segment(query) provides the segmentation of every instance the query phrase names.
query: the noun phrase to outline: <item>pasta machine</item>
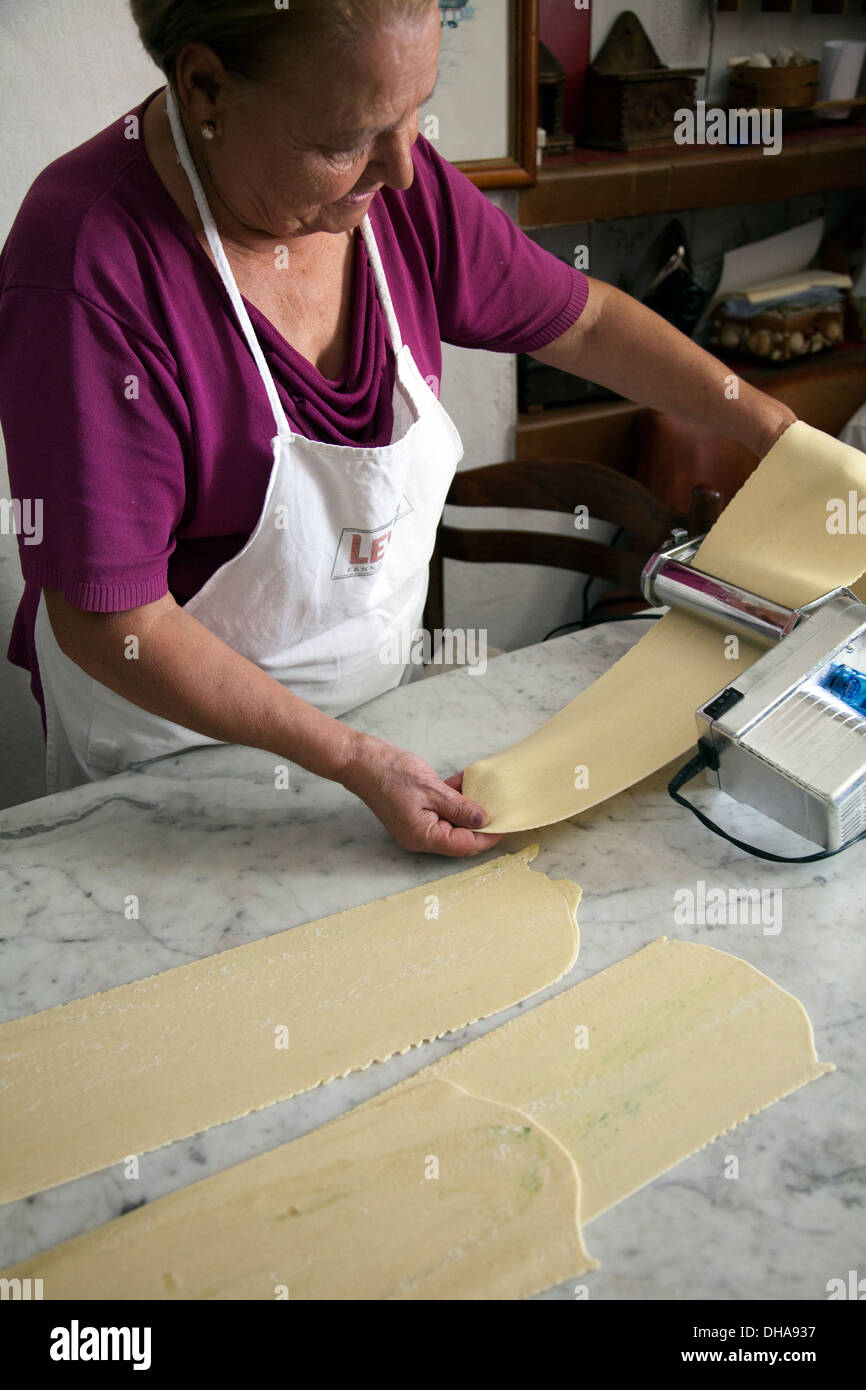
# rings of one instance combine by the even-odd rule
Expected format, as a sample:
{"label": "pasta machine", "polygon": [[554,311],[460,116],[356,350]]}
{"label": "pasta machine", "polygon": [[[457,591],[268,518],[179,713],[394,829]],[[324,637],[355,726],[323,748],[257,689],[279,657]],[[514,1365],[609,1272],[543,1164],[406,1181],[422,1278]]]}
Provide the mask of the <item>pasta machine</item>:
{"label": "pasta machine", "polygon": [[[848,588],[838,588],[795,610],[702,572],[691,563],[703,538],[690,539],[680,530],[646,563],[641,580],[642,595],[652,604],[680,609],[720,629],[720,634],[744,638],[764,650],[752,665],[696,710],[699,755],[670,785],[671,794],[717,833],[725,833],[676,793],[704,767],[711,784],[820,846],[824,853],[801,858],[815,859],[837,852],[866,834],[866,608]],[[789,856],[770,855],[734,840],[754,854],[785,861]]]}

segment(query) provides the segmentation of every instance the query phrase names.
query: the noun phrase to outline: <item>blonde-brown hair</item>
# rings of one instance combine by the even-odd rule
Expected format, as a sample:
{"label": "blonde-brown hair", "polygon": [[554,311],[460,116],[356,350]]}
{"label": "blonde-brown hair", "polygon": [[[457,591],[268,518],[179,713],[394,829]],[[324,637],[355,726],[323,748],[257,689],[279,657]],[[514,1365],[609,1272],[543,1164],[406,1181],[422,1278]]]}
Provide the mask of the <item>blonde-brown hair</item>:
{"label": "blonde-brown hair", "polygon": [[350,43],[368,35],[379,26],[394,19],[421,19],[437,7],[437,0],[288,0],[288,5],[277,7],[278,0],[130,0],[133,18],[146,51],[173,83],[175,60],[184,45],[198,41],[212,47],[230,76],[252,82],[265,81],[278,70],[281,63],[313,40],[334,43]]}

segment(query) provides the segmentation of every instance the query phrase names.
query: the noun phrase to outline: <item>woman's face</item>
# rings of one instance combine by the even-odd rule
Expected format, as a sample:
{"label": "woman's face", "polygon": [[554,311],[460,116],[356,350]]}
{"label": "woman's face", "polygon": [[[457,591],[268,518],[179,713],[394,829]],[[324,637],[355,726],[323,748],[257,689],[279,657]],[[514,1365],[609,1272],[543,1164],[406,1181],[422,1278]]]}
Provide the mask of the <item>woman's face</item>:
{"label": "woman's face", "polygon": [[[244,229],[276,238],[350,230],[361,222],[376,191],[384,185],[396,189],[409,188],[413,177],[411,150],[418,136],[417,109],[429,98],[436,83],[441,31],[437,7],[432,5],[429,17],[391,24],[357,46],[334,50],[320,59],[311,51],[288,71],[284,81],[254,86],[221,82],[208,110],[204,90],[214,90],[213,55],[209,49],[193,44],[181,55],[178,71],[192,119],[192,134],[224,209]],[[216,117],[218,137],[205,143],[199,135],[200,120]]]}

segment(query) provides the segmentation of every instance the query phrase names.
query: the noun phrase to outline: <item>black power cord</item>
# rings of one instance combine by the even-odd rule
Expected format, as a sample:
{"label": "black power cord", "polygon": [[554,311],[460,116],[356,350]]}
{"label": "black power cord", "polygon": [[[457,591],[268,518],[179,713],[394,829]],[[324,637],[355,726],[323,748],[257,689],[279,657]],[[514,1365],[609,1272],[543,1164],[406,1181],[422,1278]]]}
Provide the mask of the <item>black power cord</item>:
{"label": "black power cord", "polygon": [[697,753],[675,775],[668,785],[668,793],[676,803],[688,809],[705,827],[735,846],[761,859],[778,863],[813,863],[832,857],[858,842],[866,838],[866,830],[835,850],[825,850],[802,856],[783,856],[764,850],[731,836],[694,805],[680,795],[680,789],[693,779],[700,772],[708,768],[714,771],[718,770],[718,757],[712,746],[703,740],[699,740]]}
{"label": "black power cord", "polygon": [[631,621],[657,621],[664,615],[656,613],[635,613],[605,617],[572,623],[566,623],[550,631],[542,640],[547,641],[561,632],[568,631],[580,631],[607,624]]}
{"label": "black power cord", "polygon": [[[610,621],[624,620],[617,617],[592,619],[591,614],[597,603],[590,607],[589,596],[593,584],[597,582],[598,576],[588,575],[584,584],[581,596],[581,618],[559,625],[544,636],[541,641],[547,641],[560,632],[582,630]],[[624,534],[625,528],[619,525],[608,543],[613,549],[618,545]],[[620,596],[619,601],[627,601],[646,602],[643,595],[627,596]]]}

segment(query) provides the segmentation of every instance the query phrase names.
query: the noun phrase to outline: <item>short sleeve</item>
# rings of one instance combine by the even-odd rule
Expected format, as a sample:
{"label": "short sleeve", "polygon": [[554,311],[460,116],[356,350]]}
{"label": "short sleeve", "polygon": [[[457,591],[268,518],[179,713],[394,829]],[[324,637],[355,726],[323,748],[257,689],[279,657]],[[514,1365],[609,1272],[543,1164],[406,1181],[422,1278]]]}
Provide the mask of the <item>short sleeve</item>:
{"label": "short sleeve", "polygon": [[416,145],[416,168],[419,187],[405,196],[422,199],[433,230],[426,244],[435,293],[442,341],[459,346],[511,353],[536,351],[554,341],[577,320],[587,301],[590,286],[586,276],[532,241],[503,210],[495,206],[462,172],[442,158],[429,142],[420,137]]}
{"label": "short sleeve", "polygon": [[9,285],[0,299],[0,409],[13,498],[29,508],[30,527],[22,524],[18,537],[24,579],[38,586],[60,589],[71,606],[96,611],[121,611],[154,601],[168,592],[168,561],[186,502],[191,423],[172,360],[164,347],[73,290]]}

